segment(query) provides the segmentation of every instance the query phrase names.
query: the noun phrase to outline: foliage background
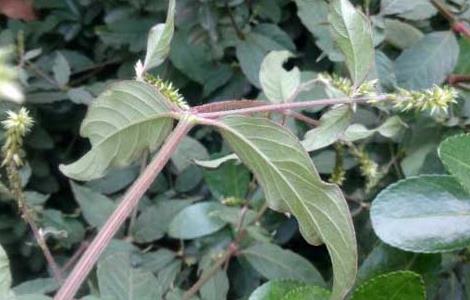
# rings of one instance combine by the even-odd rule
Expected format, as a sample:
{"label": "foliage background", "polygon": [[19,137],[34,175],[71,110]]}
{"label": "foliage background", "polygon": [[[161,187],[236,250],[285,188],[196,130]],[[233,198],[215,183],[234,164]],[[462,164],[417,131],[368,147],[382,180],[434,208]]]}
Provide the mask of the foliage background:
{"label": "foliage background", "polygon": [[[27,21],[4,17],[1,22],[0,45],[17,45],[14,63],[20,66],[20,81],[23,85],[27,104],[36,122],[33,130],[26,140],[27,165],[22,171],[28,199],[39,212],[38,222],[49,231],[51,248],[61,263],[65,263],[75,251],[87,243],[115,206],[115,201],[139,173],[139,164],[112,172],[104,178],[81,185],[71,182],[58,171],[58,164],[75,161],[89,149],[88,141],[79,136],[79,128],[89,103],[113,80],[133,78],[135,61],[143,57],[147,34],[151,26],[166,19],[167,1],[123,0],[68,0],[62,1],[34,0],[36,19]],[[253,98],[266,99],[259,91],[259,67],[264,56],[271,50],[288,50],[296,54],[285,67],[301,66],[303,81],[321,72],[347,75],[342,55],[334,45],[328,27],[326,2],[301,0],[213,1],[178,0],[177,4],[176,29],[169,60],[152,72],[172,82],[192,105],[231,99]],[[97,289],[97,279],[115,271],[116,266],[104,260],[112,252],[132,252],[132,265],[154,273],[159,283],[159,293],[177,293],[176,288],[188,288],[197,277],[196,270],[205,268],[232,239],[240,205],[211,207],[223,216],[220,222],[199,223],[207,219],[207,208],[199,208],[178,217],[188,222],[185,228],[174,228],[173,216],[193,202],[203,200],[221,200],[231,197],[250,200],[250,207],[259,208],[263,196],[245,167],[230,162],[215,170],[206,170],[190,163],[195,159],[203,160],[219,157],[230,152],[218,135],[206,128],[196,128],[174,155],[171,163],[159,177],[140,206],[141,212],[131,231],[123,229],[104,256],[100,271],[90,279],[88,287],[93,294]],[[423,174],[447,174],[436,153],[439,142],[448,136],[467,131],[470,108],[466,87],[459,83],[459,102],[448,115],[431,116],[425,113],[408,112],[400,115],[407,128],[391,140],[375,135],[357,144],[385,173],[370,190],[356,158],[346,152],[343,165],[347,171],[343,188],[353,210],[360,257],[359,283],[379,274],[397,270],[413,270],[423,276],[429,299],[463,299],[470,296],[470,268],[467,251],[438,254],[416,254],[392,248],[379,242],[372,229],[367,209],[369,203],[382,188],[402,178]],[[411,89],[421,89],[444,83],[450,74],[470,74],[469,41],[452,32],[447,22],[428,1],[383,0],[379,1],[354,1],[371,17],[377,61],[371,77],[378,77],[380,90],[391,91],[398,86]],[[8,251],[17,293],[43,290],[46,294],[55,288],[40,252],[8,197],[3,194],[0,212],[0,242]],[[296,220],[270,211],[263,218],[260,226],[253,226],[250,236],[256,240],[271,241],[308,259],[326,280],[332,276],[326,249],[307,245],[298,233]],[[218,299],[227,293],[229,299],[244,299],[266,279],[275,279],[280,273],[262,259],[248,256],[234,261],[213,280],[215,292],[201,292],[202,299]],[[374,129],[385,121],[388,113],[378,109],[358,107],[351,121]],[[330,147],[310,153],[319,171],[327,181],[334,168],[337,148]],[[464,21],[470,14],[465,0],[452,0],[446,4]],[[312,280],[315,269],[302,270],[296,255],[291,272],[300,280]],[[329,97],[330,90],[320,86],[299,96],[303,100]],[[304,123],[292,122],[288,127],[301,137],[309,129]],[[261,251],[276,260],[287,258],[275,248]],[[318,118],[323,111],[309,111],[311,117]],[[2,102],[4,111],[13,105]],[[189,236],[183,244],[177,237]]]}

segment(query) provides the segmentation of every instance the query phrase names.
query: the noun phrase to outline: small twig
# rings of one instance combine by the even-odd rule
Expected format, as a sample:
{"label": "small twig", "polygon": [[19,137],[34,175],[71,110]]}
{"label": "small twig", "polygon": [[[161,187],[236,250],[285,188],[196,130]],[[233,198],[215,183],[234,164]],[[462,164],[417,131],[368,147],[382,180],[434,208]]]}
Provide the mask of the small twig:
{"label": "small twig", "polygon": [[73,266],[90,244],[89,241],[83,241],[79,247],[72,256],[62,268],[62,272],[64,272],[66,271]]}
{"label": "small twig", "polygon": [[67,91],[69,89],[65,86],[62,86],[55,80],[48,75],[33,63],[29,62],[30,61],[25,61],[25,65],[40,77],[47,81],[49,83],[54,86],[59,90],[63,91]]}
{"label": "small twig", "polygon": [[225,6],[229,16],[230,21],[237,35],[241,40],[245,40],[245,36],[241,30],[240,29],[234,17],[231,9],[228,4],[228,0],[225,0]]}
{"label": "small twig", "polygon": [[280,113],[292,117],[309,125],[313,127],[316,127],[320,125],[320,121],[313,119],[301,113],[295,111],[287,110]]}
{"label": "small twig", "polygon": [[430,0],[433,5],[439,12],[442,16],[448,20],[451,25],[453,31],[457,32],[470,39],[470,30],[466,24],[458,19],[447,7],[445,4],[438,0]]}
{"label": "small twig", "polygon": [[46,241],[41,233],[41,229],[36,225],[33,214],[30,209],[28,205],[24,194],[21,185],[21,180],[18,171],[16,163],[13,161],[9,161],[6,168],[10,185],[11,192],[15,199],[17,200],[19,209],[23,218],[31,229],[35,239],[43,253],[55,279],[60,285],[63,281],[62,273],[58,265],[52,255],[47,245]]}
{"label": "small twig", "polygon": [[448,76],[447,80],[450,85],[456,85],[457,83],[466,82],[470,82],[470,75],[469,75],[452,74]]}

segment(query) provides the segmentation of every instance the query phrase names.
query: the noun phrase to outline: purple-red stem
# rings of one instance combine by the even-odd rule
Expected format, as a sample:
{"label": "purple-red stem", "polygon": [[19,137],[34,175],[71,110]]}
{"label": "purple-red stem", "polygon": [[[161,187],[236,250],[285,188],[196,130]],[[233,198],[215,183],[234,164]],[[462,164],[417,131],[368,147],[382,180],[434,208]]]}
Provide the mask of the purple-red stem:
{"label": "purple-red stem", "polygon": [[193,126],[193,122],[190,115],[182,117],[173,132],[169,135],[164,144],[145,170],[128,190],[118,206],[109,218],[78,262],[64,283],[55,296],[53,300],[72,300],[83,282],[86,278],[101,254],[121,226],[129,216],[137,205],[139,201],[168,161],[180,142]]}
{"label": "purple-red stem", "polygon": [[386,100],[390,97],[387,95],[380,95],[375,97],[361,97],[355,98],[345,97],[329,99],[323,99],[299,102],[295,102],[276,104],[268,104],[251,107],[229,110],[222,111],[208,112],[197,113],[196,115],[201,118],[207,118],[211,119],[218,118],[224,116],[236,114],[245,114],[265,112],[281,112],[287,110],[306,108],[317,106],[332,105],[348,103],[362,103],[366,102],[373,101],[377,102]]}

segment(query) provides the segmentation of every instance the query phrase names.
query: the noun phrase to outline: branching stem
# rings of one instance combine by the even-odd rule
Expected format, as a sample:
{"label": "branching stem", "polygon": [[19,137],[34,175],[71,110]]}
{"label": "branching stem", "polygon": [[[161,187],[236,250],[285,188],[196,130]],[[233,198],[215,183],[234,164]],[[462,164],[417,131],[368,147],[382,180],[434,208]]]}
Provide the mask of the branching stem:
{"label": "branching stem", "polygon": [[59,290],[54,298],[56,300],[71,300],[74,296],[100,256],[117,231],[129,216],[137,205],[139,201],[168,161],[180,142],[193,126],[193,122],[190,114],[182,117],[175,129],[168,137],[164,144],[145,170],[128,190],[119,204],[113,213],[108,219],[104,225],[83,255],[77,263],[63,285]]}

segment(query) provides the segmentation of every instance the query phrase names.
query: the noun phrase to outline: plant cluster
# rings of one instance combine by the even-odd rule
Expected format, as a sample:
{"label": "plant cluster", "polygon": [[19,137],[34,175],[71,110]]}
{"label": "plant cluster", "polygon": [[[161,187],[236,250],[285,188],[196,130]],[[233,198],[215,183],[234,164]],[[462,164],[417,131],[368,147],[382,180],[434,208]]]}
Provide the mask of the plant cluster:
{"label": "plant cluster", "polygon": [[467,22],[470,11],[465,0],[430,1],[386,0],[359,1],[339,0],[211,1],[184,0],[22,1],[0,3],[0,12],[10,17],[0,21],[0,93],[4,115],[2,159],[4,179],[0,185],[0,300],[115,300],[328,299],[463,299],[470,297],[470,113],[469,74],[470,32]]}

